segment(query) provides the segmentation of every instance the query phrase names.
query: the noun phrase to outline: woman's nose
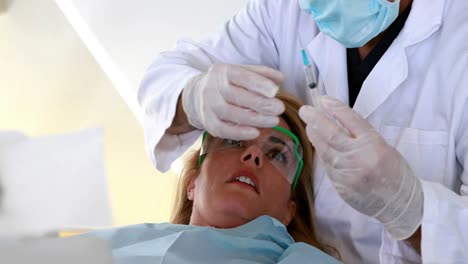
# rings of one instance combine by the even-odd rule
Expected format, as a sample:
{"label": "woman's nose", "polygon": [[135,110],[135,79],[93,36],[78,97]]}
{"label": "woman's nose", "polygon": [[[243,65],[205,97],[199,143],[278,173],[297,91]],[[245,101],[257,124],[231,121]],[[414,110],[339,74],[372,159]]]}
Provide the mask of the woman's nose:
{"label": "woman's nose", "polygon": [[241,162],[244,163],[249,164],[257,168],[259,168],[263,166],[263,154],[261,150],[256,144],[250,146],[245,150],[241,156]]}

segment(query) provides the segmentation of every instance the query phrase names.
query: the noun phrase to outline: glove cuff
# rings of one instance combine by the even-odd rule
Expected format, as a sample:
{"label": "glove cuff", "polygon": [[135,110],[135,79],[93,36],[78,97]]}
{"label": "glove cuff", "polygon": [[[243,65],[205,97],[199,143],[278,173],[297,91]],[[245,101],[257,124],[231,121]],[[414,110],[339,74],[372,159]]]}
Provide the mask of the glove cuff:
{"label": "glove cuff", "polygon": [[403,240],[408,238],[418,229],[421,224],[423,216],[424,199],[422,185],[420,181],[413,173],[407,164],[405,164],[403,172],[403,177],[398,191],[393,198],[376,217],[380,221],[382,222],[386,230],[394,240]]}
{"label": "glove cuff", "polygon": [[197,88],[197,84],[204,75],[203,73],[195,76],[189,80],[183,89],[181,98],[182,100],[182,106],[185,113],[187,117],[189,124],[198,129],[203,130],[205,129],[202,123],[199,119],[199,115],[196,110],[196,105],[195,100],[200,99],[196,97],[196,93],[194,92]]}

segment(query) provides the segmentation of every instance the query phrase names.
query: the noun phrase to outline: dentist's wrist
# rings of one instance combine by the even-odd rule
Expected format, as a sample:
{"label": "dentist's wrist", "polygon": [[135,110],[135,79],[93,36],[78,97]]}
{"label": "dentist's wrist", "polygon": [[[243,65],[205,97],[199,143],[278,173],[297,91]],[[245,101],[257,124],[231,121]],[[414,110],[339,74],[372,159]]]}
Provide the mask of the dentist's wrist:
{"label": "dentist's wrist", "polygon": [[395,194],[394,196],[381,212],[375,217],[383,223],[385,229],[394,240],[403,240],[409,238],[417,231],[421,224],[423,216],[424,198],[422,185],[419,179],[412,172],[409,167],[405,166],[406,167],[404,171],[399,190]]}
{"label": "dentist's wrist", "polygon": [[196,92],[197,87],[199,80],[205,75],[202,73],[197,75],[196,75],[189,80],[183,89],[181,97],[182,103],[182,107],[185,114],[190,125],[198,129],[204,130],[204,127],[200,119],[202,114],[198,112],[201,110],[196,108],[201,106],[194,101],[196,100],[200,100],[199,96]]}

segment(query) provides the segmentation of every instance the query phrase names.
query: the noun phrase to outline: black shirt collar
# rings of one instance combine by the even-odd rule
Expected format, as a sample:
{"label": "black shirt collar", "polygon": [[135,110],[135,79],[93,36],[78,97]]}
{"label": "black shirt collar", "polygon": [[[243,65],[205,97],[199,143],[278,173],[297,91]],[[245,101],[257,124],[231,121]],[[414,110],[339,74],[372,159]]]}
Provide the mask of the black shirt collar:
{"label": "black shirt collar", "polygon": [[348,75],[349,97],[350,107],[354,105],[363,83],[372,70],[402,30],[409,15],[411,10],[411,5],[409,5],[397,18],[383,33],[382,37],[377,44],[371,51],[364,60],[361,61],[358,50],[358,48],[351,48],[347,49],[347,63]]}

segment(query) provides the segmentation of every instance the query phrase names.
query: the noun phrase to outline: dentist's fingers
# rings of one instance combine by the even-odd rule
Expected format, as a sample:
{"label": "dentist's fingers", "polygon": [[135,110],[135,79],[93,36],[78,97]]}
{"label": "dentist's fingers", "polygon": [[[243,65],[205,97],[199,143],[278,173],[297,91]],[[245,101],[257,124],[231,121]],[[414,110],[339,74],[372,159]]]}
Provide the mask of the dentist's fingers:
{"label": "dentist's fingers", "polygon": [[267,78],[274,82],[277,86],[281,86],[282,85],[284,81],[284,77],[283,73],[275,69],[266,66],[256,65],[240,65],[240,67],[242,67],[253,72],[254,72]]}
{"label": "dentist's fingers", "polygon": [[244,88],[248,90],[264,96],[269,98],[273,98],[277,93],[280,87],[275,82],[268,78],[262,75],[250,70],[251,67],[247,68],[244,66],[234,66],[227,69],[227,74],[230,84]]}
{"label": "dentist's fingers", "polygon": [[307,105],[300,108],[299,115],[307,125],[307,129],[308,135],[316,135],[320,137],[326,144],[335,149],[339,151],[347,151],[347,147],[350,145],[349,142],[351,138],[347,132],[341,127],[331,120],[324,114],[319,110],[313,107]]}
{"label": "dentist's fingers", "polygon": [[279,124],[279,117],[275,116],[263,115],[248,109],[242,108],[232,105],[227,105],[221,110],[217,113],[218,118],[222,120],[243,126],[246,126],[262,128],[267,128],[275,126]]}
{"label": "dentist's fingers", "polygon": [[237,86],[231,85],[229,88],[221,91],[226,101],[230,104],[245,108],[250,109],[258,113],[266,115],[272,115],[277,116],[283,113],[285,109],[284,103],[280,100],[276,98],[270,98],[260,95],[256,93]]}
{"label": "dentist's fingers", "polygon": [[338,100],[332,97],[328,96],[324,96],[320,98],[320,103],[324,110],[338,120],[341,125],[351,133],[354,137],[358,137],[363,134],[368,132],[372,127],[367,120],[363,119],[358,113],[345,104]]}

